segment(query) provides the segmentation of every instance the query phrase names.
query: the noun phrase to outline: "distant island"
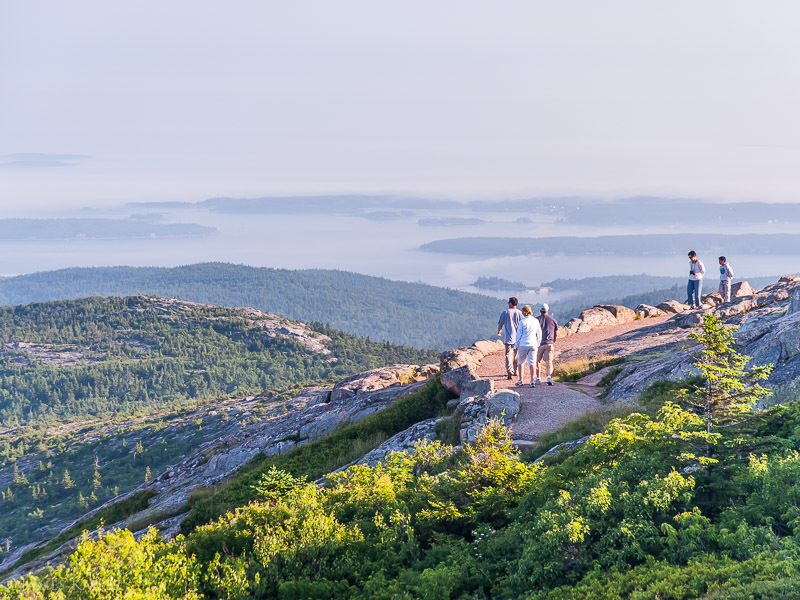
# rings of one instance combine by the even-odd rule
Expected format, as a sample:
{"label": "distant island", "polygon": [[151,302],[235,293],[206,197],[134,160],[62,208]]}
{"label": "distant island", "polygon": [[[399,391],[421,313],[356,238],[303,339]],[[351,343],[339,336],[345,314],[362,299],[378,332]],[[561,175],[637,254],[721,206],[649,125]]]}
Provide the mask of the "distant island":
{"label": "distant island", "polygon": [[468,202],[392,195],[340,195],[280,196],[249,198],[220,197],[194,202],[132,202],[125,206],[137,209],[173,209],[190,208],[232,214],[320,214],[364,216],[366,212],[434,209],[452,213],[457,211],[460,218],[467,210],[479,219],[486,214],[496,216],[503,213],[517,216],[517,223],[530,223],[544,216],[558,224],[582,225],[596,227],[657,225],[661,228],[677,230],[685,226],[685,216],[691,213],[693,222],[711,225],[761,225],[769,227],[782,224],[800,223],[800,203],[766,203],[762,202],[716,203],[697,198],[651,197],[632,197],[603,201],[592,198],[574,197],[537,197],[491,201],[477,200]]}
{"label": "distant island", "polygon": [[480,289],[495,290],[495,291],[510,290],[523,290],[528,289],[528,286],[518,281],[513,281],[498,277],[488,277],[480,276],[475,282],[470,285]]}
{"label": "distant island", "polygon": [[199,237],[217,233],[217,228],[195,224],[170,224],[156,223],[151,219],[144,219],[140,215],[134,218],[122,219],[94,218],[60,218],[38,219],[24,218],[0,219],[0,241],[21,241],[85,239],[143,239],[156,238]]}
{"label": "distant island", "polygon": [[486,223],[485,220],[474,218],[450,217],[429,217],[425,218],[420,218],[418,222],[419,226],[425,227],[460,226],[464,226],[481,225]]}
{"label": "distant island", "polygon": [[420,246],[421,251],[495,257],[508,256],[522,256],[530,254],[553,255],[560,254],[576,256],[585,255],[672,255],[685,254],[690,249],[694,249],[702,255],[714,256],[723,252],[741,252],[753,255],[794,255],[800,247],[800,234],[747,234],[739,235],[682,233],[678,234],[621,235],[590,237],[576,237],[562,236],[542,238],[507,237],[466,237],[431,241]]}

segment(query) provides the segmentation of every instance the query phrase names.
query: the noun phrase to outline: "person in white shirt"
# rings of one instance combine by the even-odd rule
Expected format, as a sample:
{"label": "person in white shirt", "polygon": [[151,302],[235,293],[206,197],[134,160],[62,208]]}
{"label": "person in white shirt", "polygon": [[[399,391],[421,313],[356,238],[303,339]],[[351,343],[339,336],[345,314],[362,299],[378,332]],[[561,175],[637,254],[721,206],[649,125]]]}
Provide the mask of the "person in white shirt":
{"label": "person in white shirt", "polygon": [[522,313],[523,317],[518,326],[515,342],[515,346],[518,354],[518,371],[520,379],[516,384],[518,387],[524,385],[524,366],[526,362],[529,366],[530,376],[530,386],[534,388],[535,368],[538,348],[540,344],[542,336],[542,331],[538,320],[532,316],[532,311],[529,305],[525,305],[522,309]]}
{"label": "person in white shirt", "polygon": [[702,280],[706,272],[703,263],[697,257],[696,252],[693,250],[688,253],[690,264],[689,278],[687,288],[687,303],[693,309],[700,308],[701,304],[702,290]]}
{"label": "person in white shirt", "polygon": [[728,263],[725,256],[719,256],[720,276],[719,292],[723,299],[723,302],[730,302],[731,298],[731,285],[734,274],[732,269]]}

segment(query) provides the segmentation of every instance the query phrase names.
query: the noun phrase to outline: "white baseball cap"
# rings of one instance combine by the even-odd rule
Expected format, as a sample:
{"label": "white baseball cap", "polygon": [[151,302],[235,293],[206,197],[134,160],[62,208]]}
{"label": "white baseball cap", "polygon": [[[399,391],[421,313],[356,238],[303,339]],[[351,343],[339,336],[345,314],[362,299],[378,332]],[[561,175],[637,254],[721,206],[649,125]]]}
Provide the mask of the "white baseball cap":
{"label": "white baseball cap", "polygon": [[540,312],[549,312],[549,306],[547,303],[543,303],[541,306]]}

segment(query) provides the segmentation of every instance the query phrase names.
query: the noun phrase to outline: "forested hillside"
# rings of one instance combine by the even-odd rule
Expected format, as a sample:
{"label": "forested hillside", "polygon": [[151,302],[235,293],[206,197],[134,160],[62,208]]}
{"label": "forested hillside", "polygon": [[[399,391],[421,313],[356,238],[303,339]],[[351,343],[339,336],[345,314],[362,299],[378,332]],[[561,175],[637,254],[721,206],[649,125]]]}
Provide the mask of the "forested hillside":
{"label": "forested hillside", "polygon": [[[283,317],[254,310],[233,309],[144,296],[122,298],[91,298],[0,308],[0,546],[5,549],[18,548],[59,530],[63,525],[157,475],[211,439],[288,410],[284,402],[302,384],[338,379],[369,369],[395,363],[425,364],[436,360],[436,353],[358,338],[317,323],[307,326]],[[222,400],[247,396],[253,402]],[[249,394],[264,394],[255,401]]]}
{"label": "forested hillside", "polygon": [[400,282],[342,271],[322,270],[295,271],[218,263],[205,263],[174,268],[132,267],[74,268],[0,279],[0,304],[10,305],[91,296],[126,296],[140,294],[173,297],[204,303],[236,307],[247,306],[305,321],[321,322],[355,335],[423,348],[445,349],[470,343],[490,336],[503,302],[493,298],[417,283]]}
{"label": "forested hillside", "polygon": [[288,319],[251,310],[225,308],[140,296],[124,298],[93,298],[0,308],[0,426],[87,417],[98,417],[225,396],[251,394],[301,383],[338,378],[390,363],[422,364],[435,360],[435,353],[358,338],[316,323],[311,329]]}

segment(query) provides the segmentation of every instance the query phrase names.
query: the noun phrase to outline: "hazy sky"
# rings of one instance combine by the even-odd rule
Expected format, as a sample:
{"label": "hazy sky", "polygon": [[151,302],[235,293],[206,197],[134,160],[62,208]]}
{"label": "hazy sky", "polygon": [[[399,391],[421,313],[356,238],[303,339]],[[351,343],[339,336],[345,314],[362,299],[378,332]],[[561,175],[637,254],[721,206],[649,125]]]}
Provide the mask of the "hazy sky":
{"label": "hazy sky", "polygon": [[763,2],[720,0],[625,1],[350,1],[48,0],[0,0],[0,202],[4,213],[47,207],[112,204],[133,200],[197,200],[220,195],[378,191],[459,196],[510,196],[581,193],[591,196],[643,193],[674,194],[729,199],[800,200],[800,4],[793,0]]}

